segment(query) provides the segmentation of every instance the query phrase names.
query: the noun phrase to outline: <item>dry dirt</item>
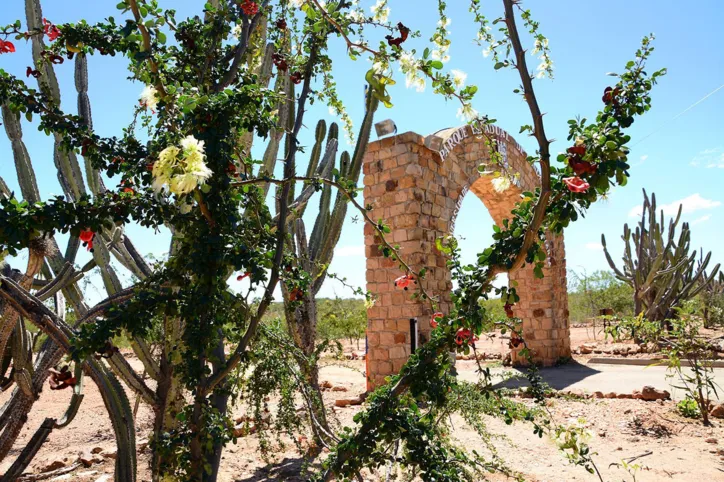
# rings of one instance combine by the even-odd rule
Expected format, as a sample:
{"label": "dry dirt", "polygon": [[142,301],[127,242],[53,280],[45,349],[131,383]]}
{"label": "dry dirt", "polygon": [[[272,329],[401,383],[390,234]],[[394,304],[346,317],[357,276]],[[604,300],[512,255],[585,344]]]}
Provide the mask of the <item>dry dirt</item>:
{"label": "dry dirt", "polygon": [[[703,427],[700,423],[679,417],[672,402],[646,402],[639,400],[576,400],[557,398],[549,400],[549,410],[557,423],[583,423],[591,434],[590,444],[595,452],[594,459],[606,482],[635,480],[620,466],[623,459],[644,455],[632,463],[640,465],[635,481],[724,481],[724,421],[715,421],[714,427]],[[112,480],[114,441],[101,399],[93,383],[88,383],[80,413],[67,428],[53,432],[27,472],[37,473],[53,461],[65,459],[66,466],[72,464],[81,452],[100,447],[107,456],[88,468],[80,468],[55,480],[100,481]],[[507,426],[501,420],[490,418],[487,423],[491,432],[502,435],[495,443],[498,453],[528,481],[594,481],[599,479],[579,467],[569,465],[552,440],[534,435],[530,424],[518,423]],[[274,448],[274,459],[268,464],[260,458],[258,439],[247,435],[224,451],[220,480],[246,482],[279,480],[300,481],[306,479],[298,474],[304,460],[290,442],[285,448]],[[338,408],[332,406],[336,399],[356,396],[365,390],[364,361],[356,360],[328,365],[322,371],[322,378],[336,387],[345,387],[347,391],[325,391],[325,400],[339,425],[351,425],[353,416],[365,406]],[[43,392],[11,453],[0,465],[0,474],[6,470],[45,417],[60,417],[67,407],[70,391],[48,391]],[[462,420],[453,418],[453,436],[469,449],[481,448],[482,444],[473,431],[466,428]],[[137,437],[142,443],[150,433],[151,415],[147,407],[141,404],[136,423]],[[497,336],[491,340],[480,340],[479,349],[489,353],[506,351],[507,341]],[[140,451],[139,456],[139,480],[148,480],[148,451]],[[590,340],[584,328],[573,328],[572,347]],[[475,370],[474,362],[463,361],[458,364],[459,371]],[[384,476],[370,474],[367,480],[384,480]],[[9,394],[0,394],[0,403],[4,403]],[[234,414],[243,415],[243,407],[238,407]],[[507,480],[501,476],[493,476],[490,480]]]}

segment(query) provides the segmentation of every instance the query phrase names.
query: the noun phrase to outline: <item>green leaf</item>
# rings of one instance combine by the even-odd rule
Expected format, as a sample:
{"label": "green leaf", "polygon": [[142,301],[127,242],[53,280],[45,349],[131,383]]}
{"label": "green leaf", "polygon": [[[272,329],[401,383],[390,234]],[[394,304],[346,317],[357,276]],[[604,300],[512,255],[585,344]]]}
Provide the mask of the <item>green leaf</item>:
{"label": "green leaf", "polygon": [[438,70],[442,69],[444,65],[441,61],[437,60],[433,60],[430,64],[431,67]]}

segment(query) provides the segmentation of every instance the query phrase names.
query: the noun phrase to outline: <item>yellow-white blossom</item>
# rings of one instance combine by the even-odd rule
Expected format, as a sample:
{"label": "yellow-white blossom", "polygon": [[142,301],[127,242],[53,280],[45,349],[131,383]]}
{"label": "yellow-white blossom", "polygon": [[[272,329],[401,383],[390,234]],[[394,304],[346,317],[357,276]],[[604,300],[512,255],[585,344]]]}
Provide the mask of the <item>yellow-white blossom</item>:
{"label": "yellow-white blossom", "polygon": [[507,176],[503,175],[490,180],[494,190],[498,193],[502,193],[506,191],[510,188],[511,184],[510,180]]}
{"label": "yellow-white blossom", "polygon": [[457,117],[467,122],[470,122],[474,120],[478,117],[478,112],[473,108],[471,104],[467,103],[460,108],[457,113]]}
{"label": "yellow-white blossom", "polygon": [[213,173],[205,163],[204,143],[191,136],[188,136],[181,141],[181,150],[176,146],[169,146],[160,152],[158,160],[154,164],[152,171],[153,179],[153,188],[158,192],[167,187],[172,193],[180,195],[193,191],[198,185],[203,184]]}
{"label": "yellow-white blossom", "polygon": [[140,95],[139,99],[141,106],[151,109],[152,111],[156,108],[159,101],[157,90],[152,86],[146,86]]}
{"label": "yellow-white blossom", "polygon": [[464,87],[468,75],[464,72],[456,69],[451,71],[453,84],[456,88],[460,89]]}
{"label": "yellow-white blossom", "polygon": [[373,14],[374,20],[383,23],[387,23],[390,13],[390,9],[387,5],[387,0],[377,0],[377,3],[370,8]]}

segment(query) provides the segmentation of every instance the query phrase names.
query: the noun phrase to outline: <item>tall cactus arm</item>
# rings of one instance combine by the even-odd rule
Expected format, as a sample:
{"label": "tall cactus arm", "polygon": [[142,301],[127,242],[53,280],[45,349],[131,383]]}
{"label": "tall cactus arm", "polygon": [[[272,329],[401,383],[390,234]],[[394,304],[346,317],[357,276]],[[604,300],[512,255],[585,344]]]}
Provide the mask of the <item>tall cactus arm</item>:
{"label": "tall cactus arm", "polygon": [[[81,52],[76,56],[74,76],[75,84],[78,95],[78,113],[85,125],[92,130],[93,126],[90,100],[88,96],[88,83],[87,58],[85,54]],[[91,192],[95,195],[101,194],[106,191],[103,181],[98,170],[86,158],[85,161],[86,178]]]}
{"label": "tall cactus arm", "polygon": [[2,198],[9,199],[11,195],[11,192],[9,188],[3,178],[0,175],[0,198]]}
{"label": "tall cactus arm", "polygon": [[[334,159],[336,155],[338,145],[336,140],[331,140],[327,145],[324,156],[318,166],[316,172],[310,177],[326,178],[330,178],[334,165]],[[290,211],[294,211],[294,217],[301,217],[305,212],[307,203],[316,191],[316,187],[311,183],[304,187],[299,195],[290,206]]]}
{"label": "tall cactus arm", "polygon": [[[80,167],[75,153],[62,148],[62,136],[58,133],[54,133],[54,160],[58,173],[58,178],[62,188],[69,199],[76,200],[86,191]],[[36,70],[40,71],[41,75],[38,81],[41,90],[51,97],[56,104],[60,105],[61,98],[59,85],[52,63],[43,61],[41,54],[45,49],[43,36],[34,34],[31,38],[34,63]],[[43,29],[43,18],[40,0],[25,0],[27,25],[29,30]]]}
{"label": "tall cactus arm", "polygon": [[12,482],[18,479],[31,462],[53,430],[55,423],[55,419],[51,418],[46,418],[25,446],[20,454],[11,466],[0,480],[0,482]]}
{"label": "tall cactus arm", "polygon": [[41,200],[34,171],[28,151],[22,139],[22,130],[19,113],[12,112],[6,104],[2,104],[2,118],[6,133],[10,141],[18,180],[23,198],[30,203],[34,203]]}

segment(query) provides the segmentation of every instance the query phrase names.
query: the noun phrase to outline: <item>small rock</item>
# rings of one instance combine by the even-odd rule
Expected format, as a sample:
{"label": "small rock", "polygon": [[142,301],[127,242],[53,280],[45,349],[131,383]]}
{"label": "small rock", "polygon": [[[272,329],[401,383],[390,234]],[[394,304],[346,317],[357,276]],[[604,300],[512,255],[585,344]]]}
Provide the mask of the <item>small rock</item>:
{"label": "small rock", "polygon": [[[670,398],[670,392],[663,390],[659,390],[652,386],[644,386],[640,394],[642,399],[646,401],[663,400]],[[636,398],[636,395],[634,391],[634,398]]]}
{"label": "small rock", "polygon": [[49,461],[41,462],[39,470],[42,473],[50,472],[56,470],[60,469],[67,466],[67,463],[66,459],[57,458]]}
{"label": "small rock", "polygon": [[92,448],[91,451],[92,454],[97,454],[103,452],[104,449],[101,447],[97,447],[99,446]]}
{"label": "small rock", "polygon": [[334,386],[332,389],[332,391],[337,392],[345,392],[349,390],[345,387],[341,386]]}
{"label": "small rock", "polygon": [[117,455],[117,450],[115,447],[107,451],[105,451],[101,454],[104,458],[111,459],[116,459]]}
{"label": "small rock", "polygon": [[617,398],[622,399],[632,399],[633,397],[633,395],[632,394],[622,393],[620,395],[619,393]]}
{"label": "small rock", "polygon": [[594,398],[603,398],[605,397],[603,393],[604,392],[599,391],[595,391],[597,392],[594,392]]}
{"label": "small rock", "polygon": [[96,482],[109,482],[112,478],[110,474],[105,474],[94,481]]}
{"label": "small rock", "polygon": [[629,414],[633,411],[630,409],[626,409],[624,412],[624,414]]}
{"label": "small rock", "polygon": [[579,348],[580,353],[583,354],[589,354],[593,352],[597,347],[598,346],[594,343],[583,343]]}
{"label": "small rock", "polygon": [[103,457],[98,454],[93,454],[91,451],[85,450],[79,455],[78,461],[86,468],[98,463],[103,463]]}
{"label": "small rock", "polygon": [[711,408],[710,414],[712,417],[717,418],[724,418],[724,403],[714,406],[712,410]]}
{"label": "small rock", "polygon": [[609,399],[613,399],[617,398],[618,394],[614,392],[610,392],[605,395],[605,398]]}
{"label": "small rock", "polygon": [[601,437],[606,437],[607,434],[605,430],[602,430],[598,432],[598,436]]}
{"label": "small rock", "polygon": [[713,438],[708,438],[704,441],[707,443],[714,444],[718,444],[718,439],[711,437]]}

